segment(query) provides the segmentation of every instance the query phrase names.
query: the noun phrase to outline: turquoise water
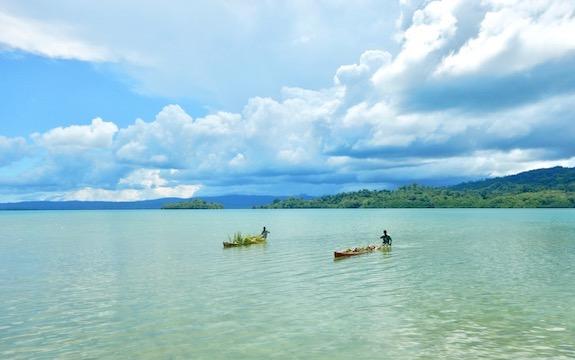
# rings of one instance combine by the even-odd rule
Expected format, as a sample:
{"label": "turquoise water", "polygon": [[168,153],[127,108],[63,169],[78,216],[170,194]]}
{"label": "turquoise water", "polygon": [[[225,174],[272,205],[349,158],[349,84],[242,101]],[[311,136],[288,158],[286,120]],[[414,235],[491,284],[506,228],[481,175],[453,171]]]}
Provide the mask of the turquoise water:
{"label": "turquoise water", "polygon": [[[575,210],[515,210],[475,209],[410,210],[404,209],[356,210],[102,211],[0,212],[0,359],[351,359],[474,359],[566,359],[575,357]],[[393,250],[333,261],[333,250],[375,242],[383,227],[389,230],[393,240]],[[235,231],[258,232],[264,224],[271,232],[267,245],[222,250],[222,242]]]}

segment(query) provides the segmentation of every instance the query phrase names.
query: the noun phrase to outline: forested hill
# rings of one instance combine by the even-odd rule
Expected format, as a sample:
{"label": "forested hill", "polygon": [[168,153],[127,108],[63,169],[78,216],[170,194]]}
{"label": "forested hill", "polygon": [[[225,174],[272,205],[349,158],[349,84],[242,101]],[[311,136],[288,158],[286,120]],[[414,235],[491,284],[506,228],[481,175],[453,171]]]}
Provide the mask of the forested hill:
{"label": "forested hill", "polygon": [[534,170],[515,175],[467,183],[445,188],[430,187],[415,185],[404,186],[392,191],[386,190],[364,190],[325,196],[309,200],[294,198],[276,200],[263,208],[435,208],[447,208],[468,207],[491,208],[575,208],[575,168],[555,168]]}
{"label": "forested hill", "polygon": [[547,190],[559,190],[575,192],[575,168],[554,167],[554,168],[532,170],[513,175],[488,179],[479,181],[464,183],[450,187],[451,190],[472,191],[477,191],[487,193],[512,193],[529,192]]}
{"label": "forested hill", "polygon": [[204,200],[200,199],[191,199],[191,200],[169,203],[162,205],[162,209],[170,210],[191,209],[221,209],[225,208],[221,204],[212,202],[208,202]]}

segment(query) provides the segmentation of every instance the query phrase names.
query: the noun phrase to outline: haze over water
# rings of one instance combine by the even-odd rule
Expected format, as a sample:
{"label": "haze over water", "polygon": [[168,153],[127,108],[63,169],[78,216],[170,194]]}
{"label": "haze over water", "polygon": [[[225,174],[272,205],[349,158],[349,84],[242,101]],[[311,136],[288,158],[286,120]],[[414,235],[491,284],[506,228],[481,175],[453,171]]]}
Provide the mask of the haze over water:
{"label": "haze over water", "polygon": [[[164,358],[232,359],[348,359],[352,358],[427,359],[431,358],[538,359],[565,359],[575,357],[575,210],[423,209],[292,210],[0,212],[0,359]],[[393,238],[393,250],[333,261],[333,250],[374,243],[385,227]],[[222,250],[222,242],[235,232],[257,233],[265,224],[271,232],[267,245]]]}

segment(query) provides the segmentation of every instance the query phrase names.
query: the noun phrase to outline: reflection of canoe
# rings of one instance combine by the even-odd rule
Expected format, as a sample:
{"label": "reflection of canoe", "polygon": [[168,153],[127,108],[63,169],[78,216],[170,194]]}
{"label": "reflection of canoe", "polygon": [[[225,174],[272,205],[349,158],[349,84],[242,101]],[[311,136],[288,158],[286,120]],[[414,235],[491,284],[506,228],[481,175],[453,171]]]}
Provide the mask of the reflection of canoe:
{"label": "reflection of canoe", "polygon": [[334,258],[341,258],[359,255],[379,250],[386,250],[391,249],[391,245],[384,245],[378,246],[374,245],[370,245],[370,246],[359,248],[348,249],[340,251],[334,251]]}

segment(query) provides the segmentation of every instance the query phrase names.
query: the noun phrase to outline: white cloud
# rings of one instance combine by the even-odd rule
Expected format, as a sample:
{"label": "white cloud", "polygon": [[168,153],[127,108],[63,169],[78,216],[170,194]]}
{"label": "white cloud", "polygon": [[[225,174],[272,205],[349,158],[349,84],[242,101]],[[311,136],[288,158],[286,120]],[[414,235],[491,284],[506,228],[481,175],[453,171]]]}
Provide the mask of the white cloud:
{"label": "white cloud", "polygon": [[336,73],[334,81],[337,85],[342,85],[349,86],[360,80],[370,79],[373,73],[385,65],[388,65],[392,59],[392,55],[386,51],[376,50],[368,50],[363,53],[360,58],[358,64],[344,65],[339,67]]}
{"label": "white cloud", "polygon": [[564,55],[575,50],[575,3],[571,1],[550,1],[546,0],[512,1],[491,0],[485,2],[491,6],[481,22],[479,32],[476,36],[470,39],[459,49],[444,58],[435,73],[439,75],[458,75],[481,72],[487,72],[493,74],[521,71]]}
{"label": "white cloud", "polygon": [[93,45],[69,35],[72,31],[68,27],[50,24],[35,20],[16,17],[0,11],[0,45],[11,49],[23,51],[51,58],[70,59],[95,62],[112,61],[116,58],[113,53],[104,47]]}
{"label": "white cloud", "polygon": [[[224,152],[228,154],[233,153],[225,162],[229,161],[235,156],[237,151],[232,143],[228,149],[220,147],[219,139],[225,139],[240,134],[240,114],[218,113],[194,120],[180,107],[176,105],[169,105],[164,108],[151,123],[139,120],[134,124],[119,132],[115,143],[116,151],[119,160],[139,165],[178,168],[223,166],[222,162],[217,164],[212,161],[215,155]],[[236,139],[232,141],[241,141],[241,139]]]}
{"label": "white cloud", "polygon": [[198,184],[170,184],[170,181],[164,178],[163,175],[173,176],[179,172],[175,170],[162,171],[158,169],[145,169],[141,168],[133,171],[118,181],[115,189],[108,189],[89,187],[68,191],[52,197],[53,200],[108,201],[134,201],[154,199],[167,197],[190,198],[202,187]]}
{"label": "white cloud", "polygon": [[[371,106],[360,104],[341,117],[333,117],[342,95],[335,92],[328,94],[289,90],[281,103],[271,99],[254,99],[242,114],[214,115],[193,120],[178,106],[168,106],[151,122],[138,121],[130,127],[118,130],[110,142],[87,142],[106,146],[96,148],[99,152],[94,156],[90,147],[77,147],[75,152],[49,152],[43,170],[22,178],[35,185],[47,181],[58,184],[61,189],[47,198],[59,199],[123,201],[149,199],[167,196],[192,197],[202,184],[205,189],[235,189],[239,191],[277,191],[272,184],[285,188],[322,192],[332,184],[340,184],[332,190],[354,188],[363,184],[388,186],[394,182],[459,179],[496,175],[542,166],[571,163],[572,155],[556,155],[557,151],[568,151],[575,127],[563,128],[561,134],[551,137],[545,133],[563,125],[570,112],[573,96],[552,99],[510,110],[481,117],[452,111],[421,114],[402,114],[381,102]],[[126,143],[142,149],[128,159],[125,155]],[[57,142],[38,142],[38,146],[61,144]],[[155,164],[154,157],[163,157],[162,166]],[[174,169],[166,163],[179,163],[179,169]],[[542,144],[539,139],[554,139]],[[524,144],[524,148],[517,147],[517,141]]]}
{"label": "white cloud", "polygon": [[89,149],[106,148],[111,146],[113,141],[114,136],[118,131],[118,127],[114,123],[105,121],[99,118],[92,119],[91,125],[74,125],[67,127],[61,127],[55,128],[43,134],[33,134],[33,139],[47,149],[57,151],[76,151],[80,149]]}
{"label": "white cloud", "polygon": [[200,189],[200,185],[179,185],[172,187],[159,187],[140,189],[127,189],[113,190],[94,188],[89,187],[65,193],[51,198],[52,200],[67,201],[71,200],[86,201],[135,201],[148,200],[168,197],[187,198],[191,198]]}
{"label": "white cloud", "polygon": [[[336,91],[318,92],[294,88],[285,88],[283,101],[278,101],[268,98],[252,98],[240,114],[221,112],[195,119],[186,114],[181,107],[174,105],[166,106],[152,122],[138,121],[133,125],[119,131],[115,145],[119,160],[138,165],[185,169],[188,176],[195,174],[202,177],[224,173],[229,171],[252,172],[289,166],[315,161],[321,149],[325,128],[329,126],[329,120],[339,104],[340,94]],[[157,156],[163,156],[161,162],[153,161]]]}
{"label": "white cloud", "polygon": [[[571,167],[575,166],[575,157],[561,159],[547,160],[542,160],[539,158],[545,156],[544,152],[537,150],[528,150],[514,149],[509,151],[485,150],[474,152],[466,156],[457,156],[444,159],[440,161],[426,163],[417,167],[416,179],[442,178],[447,174],[456,174],[461,178],[466,178],[473,179],[509,175],[534,169],[562,166]],[[403,176],[400,170],[399,176]]]}
{"label": "white cloud", "polygon": [[420,80],[428,75],[429,69],[429,63],[434,61],[434,53],[438,52],[453,40],[457,30],[458,20],[455,13],[465,3],[459,0],[430,1],[424,8],[416,10],[413,14],[411,25],[402,33],[402,46],[401,50],[389,65],[381,67],[372,80],[386,91],[395,91],[404,86],[403,82],[410,82],[414,79]]}
{"label": "white cloud", "polygon": [[161,177],[161,171],[157,169],[137,169],[131,173],[127,176],[119,180],[119,184],[122,185],[141,187],[145,188],[162,187],[168,183],[165,179]]}

